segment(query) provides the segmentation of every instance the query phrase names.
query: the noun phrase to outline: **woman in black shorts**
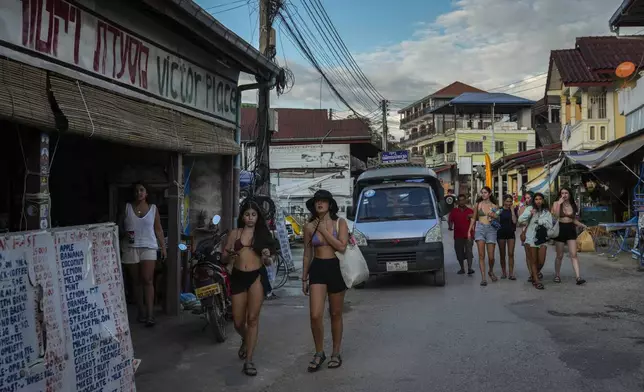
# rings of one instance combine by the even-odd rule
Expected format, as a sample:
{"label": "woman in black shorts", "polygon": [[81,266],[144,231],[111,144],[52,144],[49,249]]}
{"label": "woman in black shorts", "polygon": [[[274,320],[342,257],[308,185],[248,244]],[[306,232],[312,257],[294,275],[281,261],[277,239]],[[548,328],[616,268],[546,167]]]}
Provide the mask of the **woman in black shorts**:
{"label": "woman in black shorts", "polygon": [[223,256],[226,261],[234,263],[230,280],[231,286],[233,319],[235,328],[242,339],[241,347],[238,352],[239,358],[245,360],[242,371],[249,376],[257,376],[257,370],[253,361],[253,355],[258,336],[258,323],[261,307],[266,294],[271,290],[266,266],[272,263],[271,255],[275,253],[275,242],[258,205],[252,201],[247,201],[241,206],[236,229],[229,233]]}
{"label": "woman in black shorts", "polygon": [[302,289],[305,295],[310,295],[310,322],[315,345],[315,354],[308,367],[309,373],[319,370],[326,358],[324,350],[324,329],[323,322],[325,302],[328,293],[331,320],[333,350],[328,364],[328,368],[339,368],[342,364],[340,350],[343,328],[343,321],[342,316],[345,292],[347,288],[341,274],[339,260],[334,252],[344,252],[346,248],[348,239],[348,227],[346,221],[337,216],[338,206],[331,193],[324,190],[318,190],[306,204],[312,216],[304,231],[305,248],[303,262]]}
{"label": "woman in black shorts", "polygon": [[512,195],[505,195],[503,199],[502,209],[500,210],[499,217],[499,221],[501,225],[497,232],[497,241],[499,246],[500,258],[502,273],[501,279],[506,279],[508,276],[506,266],[506,249],[507,251],[509,270],[509,280],[516,280],[514,273],[514,264],[515,236],[517,220],[517,216],[513,206],[513,199]]}
{"label": "woman in black shorts", "polygon": [[553,205],[551,214],[559,220],[559,233],[558,237],[554,239],[556,246],[555,273],[554,282],[561,283],[560,273],[563,257],[564,246],[568,245],[568,250],[576,277],[576,281],[577,285],[581,285],[587,282],[580,277],[580,271],[579,262],[577,254],[577,226],[585,230],[586,226],[577,219],[578,208],[569,188],[561,188],[558,199]]}

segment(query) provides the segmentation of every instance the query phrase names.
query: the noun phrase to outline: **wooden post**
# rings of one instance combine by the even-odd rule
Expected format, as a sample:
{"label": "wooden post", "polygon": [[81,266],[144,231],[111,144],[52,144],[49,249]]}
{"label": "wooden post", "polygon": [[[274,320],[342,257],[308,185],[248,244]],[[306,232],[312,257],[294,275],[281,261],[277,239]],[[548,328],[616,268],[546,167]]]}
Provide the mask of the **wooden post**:
{"label": "wooden post", "polygon": [[182,191],[180,186],[183,185],[183,157],[181,153],[172,153],[170,156],[169,175],[168,202],[168,226],[166,272],[166,287],[165,310],[168,315],[173,316],[178,316],[180,309],[181,273],[181,259],[178,247],[181,237],[181,215]]}

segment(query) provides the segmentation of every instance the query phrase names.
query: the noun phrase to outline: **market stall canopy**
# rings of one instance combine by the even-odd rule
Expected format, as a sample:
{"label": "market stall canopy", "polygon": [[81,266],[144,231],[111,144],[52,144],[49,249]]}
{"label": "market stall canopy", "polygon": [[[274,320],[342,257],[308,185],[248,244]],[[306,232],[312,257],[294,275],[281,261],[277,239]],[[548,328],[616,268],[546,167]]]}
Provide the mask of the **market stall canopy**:
{"label": "market stall canopy", "polygon": [[575,151],[566,152],[567,157],[573,162],[584,166],[592,171],[607,167],[621,161],[644,147],[644,130],[629,134],[621,138],[608,143],[600,147],[585,153],[579,153]]}
{"label": "market stall canopy", "polygon": [[624,0],[621,6],[617,10],[611,18],[609,23],[611,30],[615,31],[622,27],[640,27],[644,25],[644,0]]}
{"label": "market stall canopy", "polygon": [[536,103],[534,101],[504,93],[464,93],[453,99],[448,103],[431,111],[434,114],[454,114],[455,110],[459,114],[471,114],[490,113],[493,106],[496,114],[512,114],[524,109],[530,108]]}
{"label": "market stall canopy", "polygon": [[556,183],[556,180],[565,160],[563,159],[558,159],[550,163],[537,177],[536,177],[531,181],[525,184],[526,191],[530,191],[534,193],[541,193],[545,195],[548,195],[551,189],[552,185]]}

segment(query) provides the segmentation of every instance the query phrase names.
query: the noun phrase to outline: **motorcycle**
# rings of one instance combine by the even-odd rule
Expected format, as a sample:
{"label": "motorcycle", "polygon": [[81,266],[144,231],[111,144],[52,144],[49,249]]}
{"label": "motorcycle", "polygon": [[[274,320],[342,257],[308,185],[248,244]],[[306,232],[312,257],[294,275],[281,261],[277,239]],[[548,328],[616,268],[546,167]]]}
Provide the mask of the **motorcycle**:
{"label": "motorcycle", "polygon": [[[222,255],[219,245],[229,231],[219,232],[218,225],[221,219],[220,215],[215,215],[212,220],[215,230],[211,238],[206,238],[198,243],[190,263],[190,276],[195,295],[200,302],[201,306],[200,313],[205,315],[207,323],[204,329],[210,327],[214,337],[219,344],[227,339],[226,322],[232,318],[232,306],[230,286],[230,279],[227,269],[222,263]],[[186,244],[179,244],[180,251],[188,250]]]}

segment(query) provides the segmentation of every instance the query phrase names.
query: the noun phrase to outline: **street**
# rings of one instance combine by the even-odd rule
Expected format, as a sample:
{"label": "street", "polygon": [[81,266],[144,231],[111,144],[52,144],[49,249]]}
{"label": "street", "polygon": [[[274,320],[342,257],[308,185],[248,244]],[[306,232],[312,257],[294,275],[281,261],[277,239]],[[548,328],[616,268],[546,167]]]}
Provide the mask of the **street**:
{"label": "street", "polygon": [[[481,288],[478,266],[474,277],[457,275],[458,266],[453,254],[451,232],[444,230],[448,275],[446,288],[431,287],[418,276],[387,277],[370,281],[365,290],[352,290],[347,294],[342,368],[333,371],[324,367],[315,375],[306,372],[313,350],[309,327],[307,298],[299,294],[300,281],[291,281],[286,288],[277,291],[279,298],[265,303],[261,316],[259,345],[254,359],[260,373],[253,379],[241,374],[242,363],[236,354],[240,341],[230,325],[228,341],[220,345],[212,344],[207,332],[201,332],[202,323],[188,314],[177,321],[161,320],[154,331],[133,325],[132,330],[136,357],[143,360],[135,378],[138,391],[249,391],[362,391],[379,392],[423,390],[446,391],[641,391],[644,387],[644,301],[640,298],[644,275],[633,268],[621,266],[594,255],[581,254],[582,273],[589,283],[581,287],[575,285],[569,259],[564,260],[561,285],[553,283],[554,248],[549,248],[544,281],[546,289],[539,292],[526,282],[527,273],[523,251],[517,246],[517,281],[499,280]],[[327,353],[330,354],[330,328],[327,320]],[[500,276],[497,251],[496,274]]]}

